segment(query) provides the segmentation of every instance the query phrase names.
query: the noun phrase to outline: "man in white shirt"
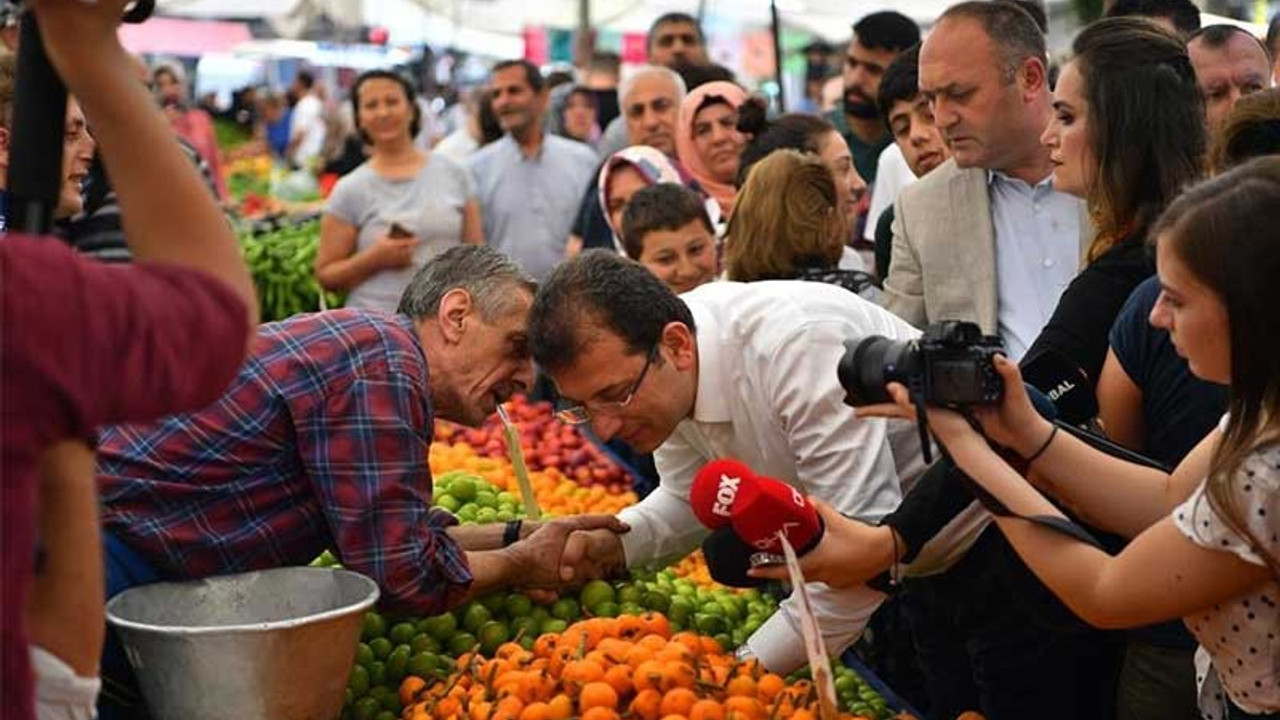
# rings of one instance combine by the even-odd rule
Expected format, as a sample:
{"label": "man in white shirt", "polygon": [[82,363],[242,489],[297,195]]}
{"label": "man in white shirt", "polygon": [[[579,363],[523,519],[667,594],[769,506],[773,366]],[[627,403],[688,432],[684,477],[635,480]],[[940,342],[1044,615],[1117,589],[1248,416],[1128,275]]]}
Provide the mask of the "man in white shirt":
{"label": "man in white shirt", "polygon": [[291,132],[287,155],[296,167],[303,169],[309,169],[314,158],[321,154],[326,135],[326,128],[324,120],[324,103],[317,94],[314,77],[309,71],[298,71],[294,81],[293,90],[298,98],[291,115]]}
{"label": "man in white shirt", "polygon": [[[640,452],[653,451],[662,482],[656,491],[618,516],[632,528],[623,538],[591,533],[573,536],[564,553],[569,563],[584,558],[606,567],[643,566],[681,557],[696,548],[709,533],[694,517],[688,497],[698,469],[715,458],[736,458],[763,475],[777,478],[853,517],[874,522],[900,504],[904,481],[922,469],[914,425],[856,418],[836,375],[846,340],[878,335],[904,341],[919,333],[883,309],[837,286],[805,282],[711,283],[678,297],[642,266],[607,251],[589,251],[557,268],[540,290],[530,314],[530,343],[535,360],[554,380],[568,409],[560,417],[589,424],[600,439],[620,438]],[[835,591],[818,583],[809,589],[830,652],[841,653],[858,635],[884,596],[866,587]],[[748,640],[745,649],[773,672],[787,673],[807,663],[794,603],[790,600]]]}

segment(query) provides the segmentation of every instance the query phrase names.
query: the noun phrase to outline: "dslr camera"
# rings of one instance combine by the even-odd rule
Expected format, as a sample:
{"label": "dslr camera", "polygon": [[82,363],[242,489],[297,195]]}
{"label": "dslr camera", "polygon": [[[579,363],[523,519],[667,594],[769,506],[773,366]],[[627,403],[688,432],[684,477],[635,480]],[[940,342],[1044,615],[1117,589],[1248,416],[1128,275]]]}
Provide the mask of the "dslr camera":
{"label": "dslr camera", "polygon": [[943,321],[929,325],[919,339],[905,342],[891,340],[882,336],[871,336],[858,341],[845,341],[846,350],[837,367],[838,378],[846,394],[845,403],[853,407],[893,401],[885,389],[888,382],[898,382],[906,386],[917,407],[922,445],[925,449],[926,461],[930,461],[924,405],[958,407],[983,404],[998,404],[1003,398],[1004,383],[994,365],[995,354],[1004,350],[1000,337],[983,335],[975,322]]}

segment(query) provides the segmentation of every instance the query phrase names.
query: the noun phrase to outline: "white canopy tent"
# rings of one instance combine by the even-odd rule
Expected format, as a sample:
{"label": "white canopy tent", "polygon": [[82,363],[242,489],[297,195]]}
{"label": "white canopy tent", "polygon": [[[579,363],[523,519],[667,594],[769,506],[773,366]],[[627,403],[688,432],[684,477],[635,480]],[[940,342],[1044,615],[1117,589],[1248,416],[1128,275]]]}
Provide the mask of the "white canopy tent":
{"label": "white canopy tent", "polygon": [[[390,46],[428,44],[434,47],[453,47],[493,57],[515,57],[524,53],[523,32],[529,27],[574,28],[579,24],[580,0],[158,0],[159,13],[193,18],[262,19],[283,39],[300,39],[309,20],[323,13],[338,27],[382,26],[388,30]],[[776,0],[783,27],[805,31],[834,43],[849,39],[852,21],[873,11],[891,9],[908,14],[927,28],[954,0]],[[698,14],[699,0],[589,0],[591,24],[596,31],[645,32],[654,18],[671,10]],[[709,35],[737,35],[745,28],[768,27],[770,0],[701,0],[704,26]],[[1205,14],[1203,23],[1229,22],[1259,34],[1266,33],[1263,26]],[[1055,16],[1069,15],[1065,0],[1049,0]],[[1055,21],[1054,39],[1065,42],[1062,32]]]}
{"label": "white canopy tent", "polygon": [[[298,39],[309,18],[325,13],[338,27],[380,26],[388,28],[392,45],[426,42],[477,49],[478,45],[508,56],[523,49],[517,46],[526,27],[576,28],[580,17],[578,0],[158,0],[159,14],[206,19],[263,19],[283,38]],[[895,9],[927,25],[951,2],[947,0],[869,0],[851,3],[834,0],[777,0],[783,24],[837,42],[848,38],[852,21],[876,10]],[[653,19],[665,12],[676,11],[698,14],[698,3],[692,0],[590,0],[591,25],[597,30],[621,32],[645,32]],[[769,21],[769,0],[705,0],[702,13],[709,32],[743,26],[766,26]]]}

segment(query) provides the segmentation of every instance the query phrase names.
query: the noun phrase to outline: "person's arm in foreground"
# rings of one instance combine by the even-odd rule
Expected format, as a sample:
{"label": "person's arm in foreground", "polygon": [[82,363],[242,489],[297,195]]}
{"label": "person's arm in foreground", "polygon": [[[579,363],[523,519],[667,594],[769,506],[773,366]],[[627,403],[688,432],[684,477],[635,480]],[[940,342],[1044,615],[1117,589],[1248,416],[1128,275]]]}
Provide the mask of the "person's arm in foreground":
{"label": "person's arm in foreground", "polygon": [[43,554],[43,564],[36,577],[28,603],[27,618],[31,642],[61,659],[81,677],[96,677],[104,638],[103,611],[104,584],[93,451],[84,442],[70,440],[54,443],[41,456],[39,521]]}

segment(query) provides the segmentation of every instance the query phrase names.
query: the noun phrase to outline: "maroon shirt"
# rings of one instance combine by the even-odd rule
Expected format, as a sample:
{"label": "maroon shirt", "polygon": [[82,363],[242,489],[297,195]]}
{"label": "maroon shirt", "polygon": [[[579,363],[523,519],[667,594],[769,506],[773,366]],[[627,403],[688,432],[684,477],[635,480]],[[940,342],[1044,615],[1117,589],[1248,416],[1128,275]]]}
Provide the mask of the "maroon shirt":
{"label": "maroon shirt", "polygon": [[224,284],[199,271],[164,265],[107,266],[82,258],[60,241],[10,236],[0,240],[0,680],[0,717],[25,720],[35,717],[25,624],[25,608],[31,577],[36,534],[37,464],[40,453],[53,441],[71,437],[87,438],[102,424],[144,420],[204,406],[218,397],[244,360],[248,330],[244,303]]}

